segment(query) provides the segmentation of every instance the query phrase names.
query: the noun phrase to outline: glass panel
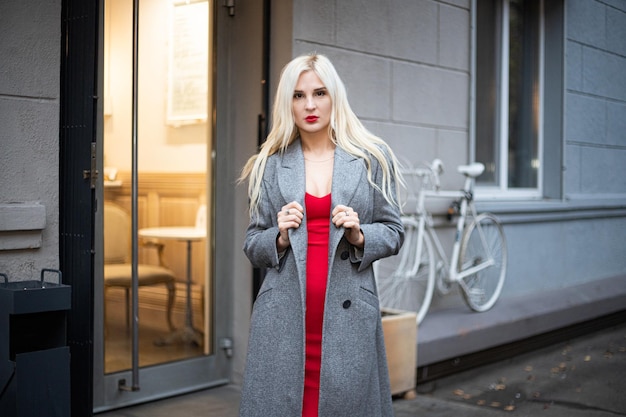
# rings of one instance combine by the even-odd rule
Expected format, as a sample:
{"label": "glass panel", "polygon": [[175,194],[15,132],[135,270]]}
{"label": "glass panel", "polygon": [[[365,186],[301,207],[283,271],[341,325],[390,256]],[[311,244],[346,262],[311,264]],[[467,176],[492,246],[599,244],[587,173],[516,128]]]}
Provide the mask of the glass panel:
{"label": "glass panel", "polygon": [[500,31],[498,7],[499,0],[482,0],[477,3],[476,64],[476,161],[484,163],[486,170],[477,180],[481,185],[492,186],[497,185],[498,172],[499,138],[498,134],[499,106],[498,94],[500,86],[499,74],[500,50]]}
{"label": "glass panel", "polygon": [[[213,318],[211,300],[212,285],[210,252],[206,237],[212,235],[207,210],[210,205],[211,139],[206,115],[210,113],[209,50],[209,1],[189,1],[141,0],[139,13],[138,158],[138,218],[139,240],[138,268],[139,282],[139,365],[143,367],[212,354]],[[107,0],[105,4],[104,99],[104,254],[105,258],[104,275],[104,370],[109,373],[130,369],[131,365],[130,292],[131,224],[132,66],[132,0]]]}
{"label": "glass panel", "polygon": [[538,184],[538,138],[540,102],[539,69],[540,38],[539,15],[540,2],[519,0],[510,0],[509,55],[509,150],[508,173],[508,187],[515,188],[536,188]]}

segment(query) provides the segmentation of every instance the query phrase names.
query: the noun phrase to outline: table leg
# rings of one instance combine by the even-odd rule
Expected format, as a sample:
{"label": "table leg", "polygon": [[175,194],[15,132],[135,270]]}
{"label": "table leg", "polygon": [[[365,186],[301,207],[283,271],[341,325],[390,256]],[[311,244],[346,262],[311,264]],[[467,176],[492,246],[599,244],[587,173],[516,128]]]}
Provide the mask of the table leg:
{"label": "table leg", "polygon": [[201,346],[203,341],[202,332],[193,327],[193,311],[191,291],[192,283],[192,241],[187,239],[187,265],[186,288],[186,300],[185,323],[182,329],[178,329],[166,338],[155,341],[155,344],[160,346],[171,344],[177,341],[181,341],[184,343],[192,343],[197,346]]}
{"label": "table leg", "polygon": [[192,277],[192,252],[191,241],[187,241],[187,261],[186,294],[186,321],[185,323],[188,328],[193,328],[193,322],[192,299],[191,295]]}

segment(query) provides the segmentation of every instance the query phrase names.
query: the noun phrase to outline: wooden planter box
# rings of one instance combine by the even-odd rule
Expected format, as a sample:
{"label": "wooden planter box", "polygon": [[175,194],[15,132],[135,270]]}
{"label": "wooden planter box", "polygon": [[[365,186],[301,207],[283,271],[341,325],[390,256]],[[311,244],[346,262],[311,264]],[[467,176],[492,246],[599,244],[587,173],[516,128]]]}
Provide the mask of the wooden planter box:
{"label": "wooden planter box", "polygon": [[382,321],[389,374],[392,395],[413,395],[416,385],[417,355],[417,334],[416,313],[386,309],[382,309]]}

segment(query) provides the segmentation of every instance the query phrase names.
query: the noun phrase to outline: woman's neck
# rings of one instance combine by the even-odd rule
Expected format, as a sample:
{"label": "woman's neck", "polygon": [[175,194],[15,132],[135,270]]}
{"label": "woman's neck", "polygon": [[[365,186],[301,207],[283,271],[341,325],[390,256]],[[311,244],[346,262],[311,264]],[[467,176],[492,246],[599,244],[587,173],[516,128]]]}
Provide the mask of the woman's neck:
{"label": "woman's neck", "polygon": [[334,154],[335,144],[330,139],[327,134],[322,135],[307,135],[301,136],[301,144],[303,153],[306,159],[313,160],[319,160],[326,159]]}

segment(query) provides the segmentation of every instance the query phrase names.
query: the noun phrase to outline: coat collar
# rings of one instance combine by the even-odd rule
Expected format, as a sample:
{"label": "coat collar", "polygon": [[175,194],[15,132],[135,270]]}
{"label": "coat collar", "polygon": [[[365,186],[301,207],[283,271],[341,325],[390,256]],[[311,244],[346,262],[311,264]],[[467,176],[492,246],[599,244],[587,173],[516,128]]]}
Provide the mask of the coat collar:
{"label": "coat collar", "polygon": [[[281,164],[281,168],[278,173],[278,183],[281,194],[286,202],[297,201],[304,206],[304,197],[306,185],[304,156],[303,155],[300,138],[296,138],[292,144],[288,147],[282,156]],[[361,172],[359,168],[358,159],[337,146],[335,149],[335,157],[333,169],[333,176],[331,189],[332,197],[332,207],[341,204],[349,206],[361,178]]]}
{"label": "coat collar", "polygon": [[[304,208],[306,183],[305,174],[305,163],[300,139],[296,138],[283,154],[277,176],[279,190],[285,202],[298,201]],[[364,179],[363,165],[359,163],[359,159],[337,146],[335,150],[335,155],[331,191],[332,197],[331,210],[338,204],[350,206],[360,181]],[[299,229],[290,229],[290,240],[294,255],[296,256],[301,284],[304,284],[307,246],[306,215]],[[331,229],[329,245],[329,261],[333,259],[337,246],[343,235],[343,229],[338,229],[331,225]]]}

